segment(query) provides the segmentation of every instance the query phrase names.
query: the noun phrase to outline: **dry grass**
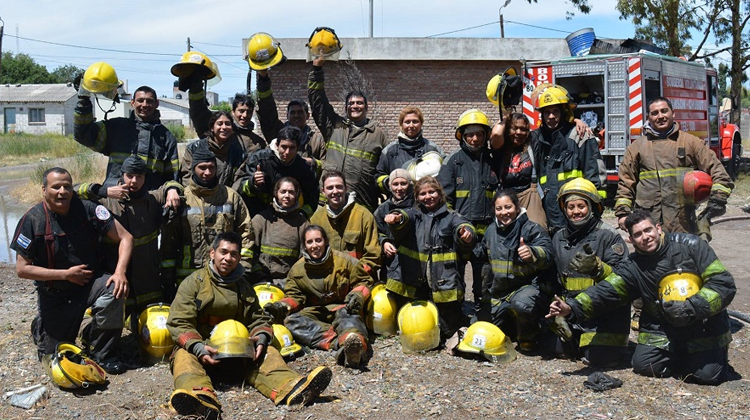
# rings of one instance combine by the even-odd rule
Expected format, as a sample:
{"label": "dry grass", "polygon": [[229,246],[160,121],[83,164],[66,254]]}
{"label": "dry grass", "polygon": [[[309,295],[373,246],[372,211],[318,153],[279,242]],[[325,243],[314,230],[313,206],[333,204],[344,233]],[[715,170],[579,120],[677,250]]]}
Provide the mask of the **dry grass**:
{"label": "dry grass", "polygon": [[32,204],[38,202],[41,198],[41,178],[44,171],[54,166],[61,166],[68,170],[71,174],[75,183],[90,182],[101,182],[105,179],[106,173],[107,157],[99,154],[77,154],[67,162],[53,164],[49,162],[42,162],[37,167],[32,170],[27,172],[23,178],[27,178],[26,182],[21,184],[10,192],[13,198],[24,204]]}
{"label": "dry grass", "polygon": [[71,136],[53,135],[33,135],[22,133],[15,134],[0,134],[0,154],[3,158],[0,162],[0,167],[13,166],[22,164],[26,164],[37,161],[54,159],[72,156],[77,154],[90,153],[90,150],[76,142]]}

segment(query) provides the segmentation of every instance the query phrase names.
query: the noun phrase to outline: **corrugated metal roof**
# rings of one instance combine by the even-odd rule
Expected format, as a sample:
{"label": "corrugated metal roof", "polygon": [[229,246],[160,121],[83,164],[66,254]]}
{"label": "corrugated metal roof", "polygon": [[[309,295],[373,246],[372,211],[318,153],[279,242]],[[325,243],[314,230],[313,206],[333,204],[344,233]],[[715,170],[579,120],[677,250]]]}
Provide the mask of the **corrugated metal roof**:
{"label": "corrugated metal roof", "polygon": [[72,86],[65,84],[28,84],[24,85],[0,85],[0,103],[64,103],[77,93]]}

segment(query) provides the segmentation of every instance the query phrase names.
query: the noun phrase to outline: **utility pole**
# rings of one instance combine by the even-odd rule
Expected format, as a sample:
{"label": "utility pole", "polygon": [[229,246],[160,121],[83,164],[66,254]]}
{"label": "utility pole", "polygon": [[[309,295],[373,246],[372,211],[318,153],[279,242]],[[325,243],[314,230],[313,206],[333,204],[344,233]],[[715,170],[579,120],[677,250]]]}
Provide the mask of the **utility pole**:
{"label": "utility pole", "polygon": [[500,24],[501,38],[504,38],[504,22],[503,15],[501,11],[503,9],[500,9],[499,20]]}
{"label": "utility pole", "polygon": [[0,17],[0,78],[1,80],[2,66],[1,62],[2,60],[2,43],[4,28],[4,22]]}
{"label": "utility pole", "polygon": [[191,46],[190,37],[187,37],[187,51],[191,51]]}
{"label": "utility pole", "polygon": [[509,5],[511,1],[512,0],[506,0],[504,4],[499,8],[499,19],[501,35],[501,38],[504,38],[504,18],[502,13],[502,9]]}
{"label": "utility pole", "polygon": [[369,0],[369,32],[368,36],[372,39],[374,35],[373,32],[374,10],[374,0]]}

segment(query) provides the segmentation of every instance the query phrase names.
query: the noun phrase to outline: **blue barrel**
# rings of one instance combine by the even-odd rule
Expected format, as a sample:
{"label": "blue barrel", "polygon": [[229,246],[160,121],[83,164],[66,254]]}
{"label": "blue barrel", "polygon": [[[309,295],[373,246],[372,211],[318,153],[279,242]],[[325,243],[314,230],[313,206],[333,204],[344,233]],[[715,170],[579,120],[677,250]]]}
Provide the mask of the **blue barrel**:
{"label": "blue barrel", "polygon": [[583,56],[588,55],[591,48],[595,40],[594,28],[584,28],[572,33],[565,38],[567,42],[572,56]]}

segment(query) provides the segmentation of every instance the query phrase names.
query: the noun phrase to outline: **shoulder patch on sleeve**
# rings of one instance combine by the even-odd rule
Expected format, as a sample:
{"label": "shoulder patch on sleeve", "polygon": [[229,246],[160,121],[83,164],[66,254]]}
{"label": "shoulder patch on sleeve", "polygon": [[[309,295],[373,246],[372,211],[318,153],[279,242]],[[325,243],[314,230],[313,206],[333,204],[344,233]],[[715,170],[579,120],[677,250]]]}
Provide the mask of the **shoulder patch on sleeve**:
{"label": "shoulder patch on sleeve", "polygon": [[98,219],[102,221],[106,221],[110,219],[111,215],[108,209],[107,209],[102,205],[98,205],[95,209],[95,214]]}
{"label": "shoulder patch on sleeve", "polygon": [[31,242],[31,240],[22,234],[19,234],[16,240],[16,243],[24,249],[28,248]]}
{"label": "shoulder patch on sleeve", "polygon": [[611,248],[616,254],[622,256],[624,253],[625,248],[623,244],[619,243],[611,245]]}

